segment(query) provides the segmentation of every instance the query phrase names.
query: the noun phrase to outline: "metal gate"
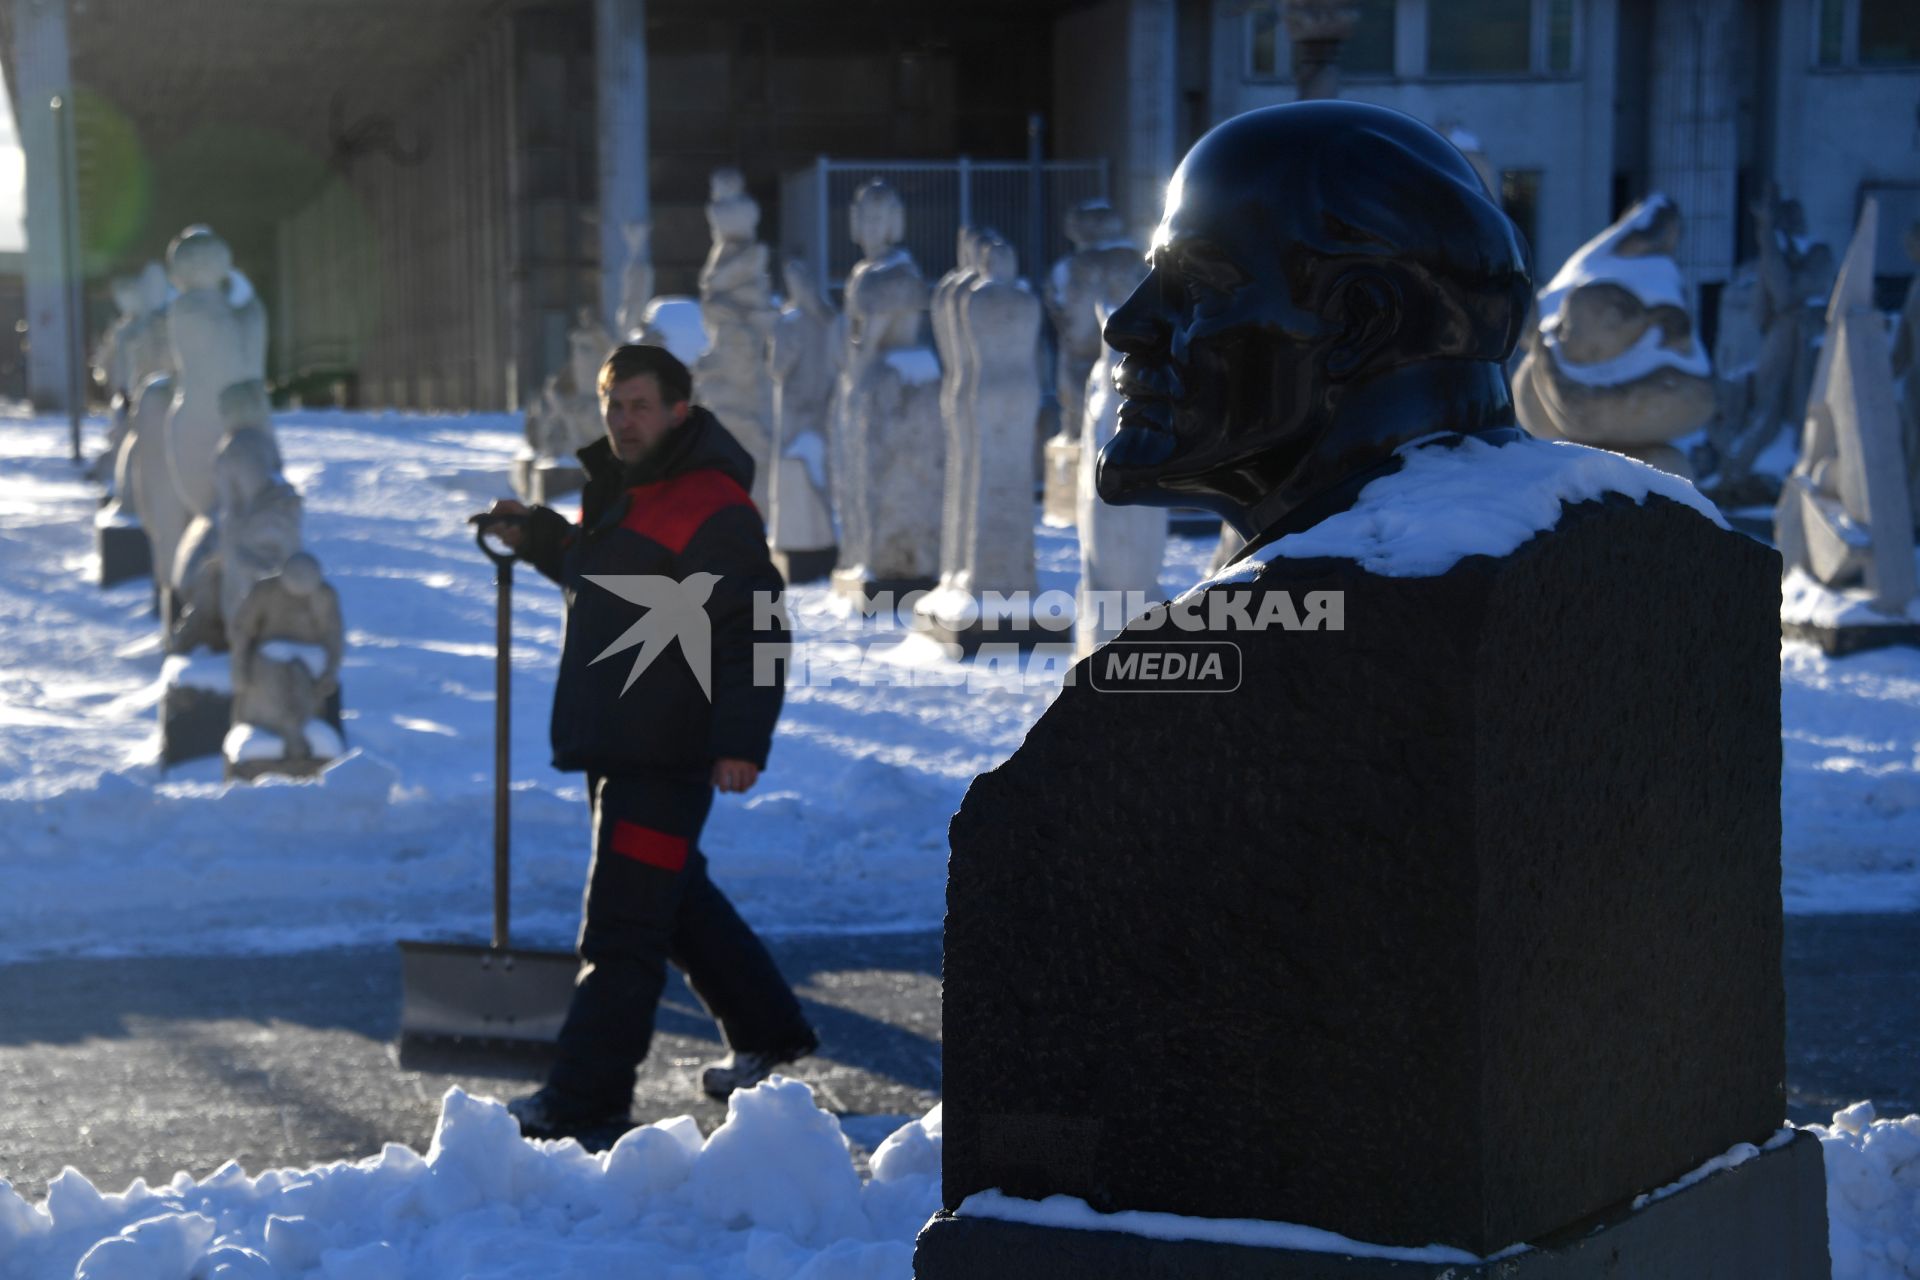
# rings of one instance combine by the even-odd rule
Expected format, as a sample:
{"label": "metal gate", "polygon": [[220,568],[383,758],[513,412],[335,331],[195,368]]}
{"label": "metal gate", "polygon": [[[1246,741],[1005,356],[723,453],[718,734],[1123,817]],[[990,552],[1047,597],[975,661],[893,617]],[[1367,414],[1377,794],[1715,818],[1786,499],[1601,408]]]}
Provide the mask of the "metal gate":
{"label": "metal gate", "polygon": [[848,233],[848,213],[854,192],[870,178],[881,178],[898,192],[906,208],[905,246],[928,279],[934,279],[955,266],[957,233],[962,226],[994,229],[1018,249],[1021,273],[1036,282],[1043,281],[1051,263],[1071,249],[1062,226],[1065,213],[1082,200],[1108,197],[1108,161],[975,161],[965,157],[945,162],[849,160],[821,156],[812,167],[784,175],[781,190],[781,253],[786,260],[801,259],[813,268],[824,292],[839,291],[861,252]]}

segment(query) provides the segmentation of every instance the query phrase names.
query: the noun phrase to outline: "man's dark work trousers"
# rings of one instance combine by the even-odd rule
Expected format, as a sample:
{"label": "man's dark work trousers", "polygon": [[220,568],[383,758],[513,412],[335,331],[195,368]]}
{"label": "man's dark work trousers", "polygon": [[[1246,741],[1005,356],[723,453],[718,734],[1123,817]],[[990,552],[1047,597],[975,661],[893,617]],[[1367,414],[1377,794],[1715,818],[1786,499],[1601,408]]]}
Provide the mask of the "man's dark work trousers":
{"label": "man's dark work trousers", "polygon": [[694,774],[655,774],[620,777],[588,775],[594,832],[579,951],[583,962],[548,1083],[572,1095],[623,1110],[630,1102],[637,1066],[648,1050],[669,960],[685,973],[689,985],[720,1026],[728,1047],[739,1052],[772,1049],[806,1043],[810,1033],[797,1001],[764,946],[710,879],[697,840],[712,802],[712,787],[705,771]]}

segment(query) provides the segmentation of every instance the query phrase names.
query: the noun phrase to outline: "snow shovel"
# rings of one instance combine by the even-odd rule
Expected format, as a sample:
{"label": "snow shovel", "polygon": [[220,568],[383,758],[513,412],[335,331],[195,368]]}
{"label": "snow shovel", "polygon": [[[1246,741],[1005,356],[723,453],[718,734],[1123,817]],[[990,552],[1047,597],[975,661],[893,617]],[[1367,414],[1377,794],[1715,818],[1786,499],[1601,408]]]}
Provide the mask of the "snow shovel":
{"label": "snow shovel", "polygon": [[476,516],[476,542],[496,567],[497,596],[493,838],[493,913],[491,941],[486,945],[400,940],[403,990],[400,1032],[401,1053],[431,1045],[476,1042],[501,1048],[549,1046],[556,1039],[571,999],[579,962],[573,953],[513,948],[509,932],[509,821],[511,600],[514,556],[490,547],[485,536],[496,526],[518,518]]}

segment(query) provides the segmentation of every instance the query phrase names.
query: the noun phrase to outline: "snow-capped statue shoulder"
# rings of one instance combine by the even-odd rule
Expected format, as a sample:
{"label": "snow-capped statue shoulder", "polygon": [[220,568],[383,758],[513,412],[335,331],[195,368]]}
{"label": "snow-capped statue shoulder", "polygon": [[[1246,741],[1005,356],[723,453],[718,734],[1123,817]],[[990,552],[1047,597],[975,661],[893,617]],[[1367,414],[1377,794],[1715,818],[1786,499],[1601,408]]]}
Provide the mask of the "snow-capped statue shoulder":
{"label": "snow-capped statue shoulder", "polygon": [[1717,509],[1686,480],[1615,453],[1576,444],[1522,438],[1499,444],[1473,437],[1438,436],[1410,443],[1399,450],[1402,468],[1365,486],[1352,508],[1254,551],[1207,585],[1251,580],[1274,559],[1326,557],[1353,559],[1369,572],[1386,577],[1436,577],[1470,555],[1504,556],[1558,524],[1564,505],[1620,494],[1642,504],[1653,493],[1689,507],[1727,529]]}

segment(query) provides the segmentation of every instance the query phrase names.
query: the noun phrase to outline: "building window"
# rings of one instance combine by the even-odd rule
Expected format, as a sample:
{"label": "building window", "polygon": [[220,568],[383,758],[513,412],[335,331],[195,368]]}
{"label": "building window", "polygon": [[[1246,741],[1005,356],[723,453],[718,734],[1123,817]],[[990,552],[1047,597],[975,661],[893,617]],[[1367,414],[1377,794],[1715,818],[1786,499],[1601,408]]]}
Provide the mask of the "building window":
{"label": "building window", "polygon": [[1858,61],[1865,66],[1920,64],[1920,5],[1913,0],[1860,0]]}
{"label": "building window", "polygon": [[[1357,19],[1353,36],[1341,45],[1338,67],[1343,75],[1386,77],[1394,73],[1396,0],[1356,0]],[[1291,79],[1290,45],[1286,37],[1280,2],[1258,5],[1248,15],[1249,74],[1256,79]]]}
{"label": "building window", "polygon": [[1525,73],[1531,68],[1531,32],[1532,0],[1456,0],[1444,6],[1430,6],[1427,70],[1436,75],[1492,75]]}
{"label": "building window", "polygon": [[1429,0],[1426,69],[1430,75],[1447,77],[1502,76],[1572,73],[1576,62],[1577,17],[1575,0],[1439,0]]}
{"label": "building window", "polygon": [[1824,68],[1861,67],[1907,67],[1920,65],[1920,5],[1913,0],[1819,0],[1815,16],[1814,65]]}

